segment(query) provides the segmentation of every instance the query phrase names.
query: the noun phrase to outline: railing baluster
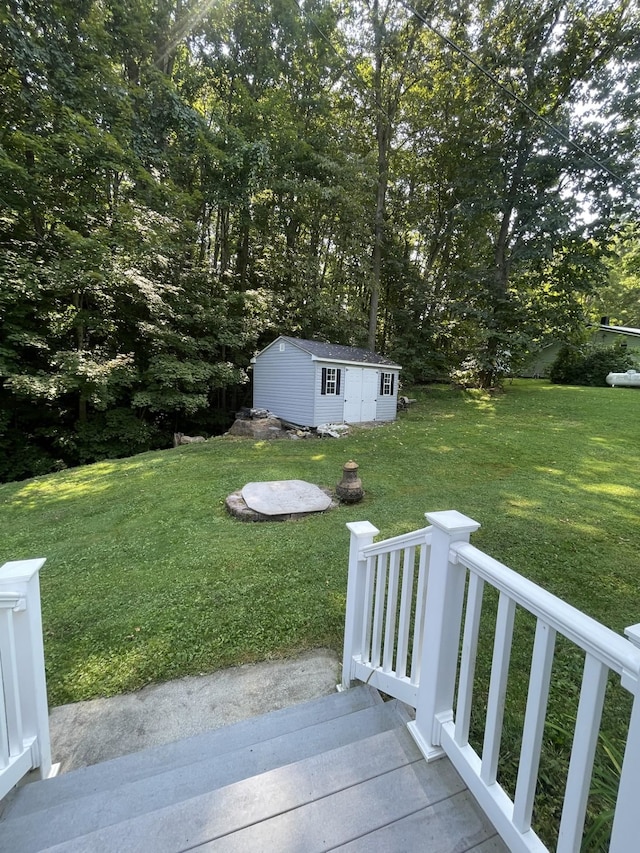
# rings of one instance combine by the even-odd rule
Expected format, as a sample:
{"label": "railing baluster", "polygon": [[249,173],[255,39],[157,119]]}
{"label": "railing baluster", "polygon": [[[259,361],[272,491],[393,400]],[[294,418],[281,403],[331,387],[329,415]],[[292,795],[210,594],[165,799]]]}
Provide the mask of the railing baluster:
{"label": "railing baluster", "polygon": [[424,625],[427,583],[428,579],[428,567],[430,547],[426,543],[420,546],[420,551],[416,600],[414,630],[412,649],[411,674],[411,683],[419,684],[421,671],[422,645],[424,633]]}
{"label": "railing baluster", "polygon": [[640,788],[640,763],[637,758],[640,753],[640,683],[637,673],[623,673],[621,683],[633,696],[633,701],[620,779],[616,808],[610,842],[609,853],[624,853],[637,848],[638,834],[638,792]]}
{"label": "railing baluster", "polygon": [[455,741],[460,747],[468,744],[473,694],[473,687],[484,585],[484,581],[473,573],[470,573],[461,660],[455,723]]}
{"label": "railing baluster", "polygon": [[[426,514],[432,527],[372,544],[377,530],[365,521],[348,525],[352,532],[345,640],[345,672],[413,705],[417,717],[407,726],[428,761],[446,754],[513,853],[549,853],[531,826],[557,633],[585,652],[584,672],[557,846],[558,853],[577,853],[580,846],[609,671],[620,675],[622,687],[634,697],[610,846],[611,853],[625,853],[636,845],[637,796],[640,785],[640,651],[640,625],[627,629],[630,642],[469,544],[468,537],[480,525],[455,511]],[[514,801],[497,781],[516,607],[520,607],[537,619]],[[499,592],[483,744],[480,758],[469,740],[484,589],[487,584]],[[462,633],[460,664],[457,657]],[[411,673],[407,679],[411,652]]]}
{"label": "railing baluster", "polygon": [[496,782],[499,752],[501,740],[505,701],[515,613],[515,602],[501,592],[499,599],[487,710],[482,756],[481,779],[487,786]]}
{"label": "railing baluster", "polygon": [[522,742],[514,803],[513,822],[519,832],[526,833],[530,827],[539,766],[555,644],[556,631],[541,620],[537,620],[528,691]]}
{"label": "railing baluster", "polygon": [[386,604],[386,613],[384,641],[383,663],[382,667],[384,672],[391,672],[393,668],[396,639],[396,630],[398,595],[400,554],[400,549],[395,549],[390,553],[388,580],[388,588]]}
{"label": "railing baluster", "polygon": [[404,678],[406,674],[409,643],[409,637],[414,579],[416,549],[414,545],[404,549],[402,576],[402,583],[396,663],[396,673],[399,678]]}
{"label": "railing baluster", "polygon": [[587,655],[584,664],[582,684],[574,734],[557,845],[557,853],[572,853],[580,849],[583,832],[587,804],[607,682],[608,668],[594,657]]}
{"label": "railing baluster", "polygon": [[369,557],[366,561],[366,571],[365,584],[364,605],[365,609],[364,613],[362,643],[361,644],[363,662],[370,662],[372,659],[372,647],[371,649],[372,635],[373,604],[375,577],[375,566],[377,557]]}
{"label": "railing baluster", "polygon": [[387,575],[388,553],[378,555],[377,560],[375,603],[373,622],[372,637],[371,665],[374,669],[380,666],[386,595],[386,585]]}
{"label": "railing baluster", "polygon": [[[0,700],[0,770],[8,766],[10,753],[9,742],[8,724],[4,710],[4,703]],[[4,684],[7,677],[3,670],[3,657],[1,649],[0,652],[0,687]],[[0,622],[4,621],[5,615],[0,609]]]}
{"label": "railing baluster", "polygon": [[2,662],[2,683],[4,696],[0,708],[4,707],[4,717],[6,721],[6,737],[8,749],[8,757],[17,755],[23,750],[23,740],[21,707],[14,626],[13,612],[10,608],[0,611],[0,658]]}
{"label": "railing baluster", "polygon": [[0,736],[3,768],[0,777],[0,799],[31,769],[37,769],[40,778],[47,778],[51,772],[51,758],[39,584],[39,571],[44,563],[44,558],[9,562],[0,567],[0,609],[4,612],[0,618],[0,646],[1,670],[0,699],[2,723]]}

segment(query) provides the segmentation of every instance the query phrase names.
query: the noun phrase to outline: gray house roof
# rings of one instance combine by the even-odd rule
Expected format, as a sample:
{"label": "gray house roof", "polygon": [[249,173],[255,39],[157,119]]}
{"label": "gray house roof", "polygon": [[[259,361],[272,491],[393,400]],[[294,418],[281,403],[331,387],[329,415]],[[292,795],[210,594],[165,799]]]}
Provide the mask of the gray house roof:
{"label": "gray house roof", "polygon": [[601,323],[599,326],[599,330],[603,332],[612,332],[615,334],[621,334],[634,337],[640,337],[640,329],[636,328],[610,325]]}
{"label": "gray house roof", "polygon": [[[275,340],[284,340],[296,346],[309,354],[315,359],[319,359],[324,361],[345,362],[392,367],[401,370],[401,366],[386,357],[366,349],[310,340],[299,339],[286,336],[281,336]],[[268,346],[273,346],[274,342]]]}

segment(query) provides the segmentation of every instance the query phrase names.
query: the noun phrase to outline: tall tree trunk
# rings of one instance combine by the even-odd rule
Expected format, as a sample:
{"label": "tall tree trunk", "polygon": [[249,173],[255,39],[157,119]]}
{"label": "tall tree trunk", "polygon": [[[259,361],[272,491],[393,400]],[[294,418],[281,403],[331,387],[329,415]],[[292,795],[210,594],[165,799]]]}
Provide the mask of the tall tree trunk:
{"label": "tall tree trunk", "polygon": [[382,251],[384,239],[386,208],[386,197],[388,185],[389,145],[391,136],[390,119],[384,108],[383,75],[383,53],[384,25],[380,15],[378,0],[374,0],[372,11],[374,34],[374,97],[377,152],[377,170],[376,201],[371,269],[369,315],[367,348],[375,352],[382,269]]}
{"label": "tall tree trunk", "polygon": [[482,387],[489,388],[496,384],[498,377],[498,367],[497,363],[501,344],[509,325],[509,283],[512,261],[510,241],[511,242],[513,220],[516,210],[517,201],[533,146],[528,133],[524,130],[520,136],[517,157],[511,173],[503,207],[499,231],[495,242],[493,258],[494,264],[490,293],[491,295],[490,316],[485,360],[485,364],[480,373],[480,383]]}

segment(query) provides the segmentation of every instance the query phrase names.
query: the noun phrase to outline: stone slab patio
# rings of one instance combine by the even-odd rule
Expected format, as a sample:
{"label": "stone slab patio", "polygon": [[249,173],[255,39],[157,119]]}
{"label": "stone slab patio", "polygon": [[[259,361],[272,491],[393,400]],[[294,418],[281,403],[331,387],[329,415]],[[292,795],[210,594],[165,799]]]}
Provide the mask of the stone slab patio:
{"label": "stone slab patio", "polygon": [[331,498],[321,489],[317,486],[301,480],[252,482],[245,485],[241,491],[242,497],[249,508],[263,515],[276,516],[325,511],[331,506]]}

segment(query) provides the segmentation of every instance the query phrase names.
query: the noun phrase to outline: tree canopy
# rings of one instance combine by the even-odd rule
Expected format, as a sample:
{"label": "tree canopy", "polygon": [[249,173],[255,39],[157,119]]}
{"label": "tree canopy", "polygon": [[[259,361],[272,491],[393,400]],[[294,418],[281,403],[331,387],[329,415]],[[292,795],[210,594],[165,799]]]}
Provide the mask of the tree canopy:
{"label": "tree canopy", "polygon": [[638,89],[640,66],[640,11],[631,0],[484,0],[468,3],[359,1],[346,6],[331,0],[51,0],[7,0],[0,9],[0,442],[0,479],[17,478],[95,459],[168,444],[173,431],[219,432],[247,396],[250,356],[279,333],[375,348],[401,361],[410,382],[443,378],[462,364],[471,365],[478,382],[488,387],[535,342],[576,329],[609,298],[623,320],[640,324],[637,308]]}

